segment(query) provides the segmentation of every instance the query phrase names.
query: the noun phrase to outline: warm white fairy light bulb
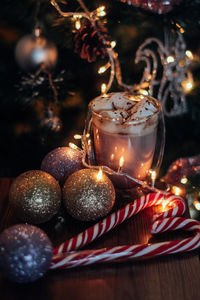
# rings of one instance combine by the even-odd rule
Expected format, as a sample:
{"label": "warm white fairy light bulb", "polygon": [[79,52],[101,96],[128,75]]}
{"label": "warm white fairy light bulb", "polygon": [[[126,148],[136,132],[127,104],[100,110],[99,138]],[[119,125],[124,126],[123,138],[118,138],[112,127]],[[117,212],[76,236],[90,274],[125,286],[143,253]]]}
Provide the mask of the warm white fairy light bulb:
{"label": "warm white fairy light bulb", "polygon": [[98,73],[101,74],[105,72],[106,70],[105,66],[103,66],[99,68]]}
{"label": "warm white fairy light bulb", "polygon": [[184,80],[181,84],[184,89],[185,93],[189,93],[193,88],[193,80],[191,79],[187,79],[189,80]]}
{"label": "warm white fairy light bulb", "polygon": [[184,178],[181,178],[180,182],[183,184],[185,184],[189,181],[188,180],[186,177],[182,177]]}
{"label": "warm white fairy light bulb", "polygon": [[97,8],[97,16],[100,17],[104,17],[106,14],[105,10],[105,6],[100,6],[102,7]]}
{"label": "warm white fairy light bulb", "polygon": [[173,56],[168,56],[167,59],[167,63],[173,63],[175,60]]}
{"label": "warm white fairy light bulb", "polygon": [[78,140],[82,138],[82,136],[78,134],[75,134],[74,137],[74,139]]}
{"label": "warm white fairy light bulb", "polygon": [[110,68],[110,66],[111,66],[109,62],[105,65],[100,67],[98,71],[99,74],[103,74],[106,70]]}
{"label": "warm white fairy light bulb", "polygon": [[75,26],[76,30],[79,30],[81,28],[81,24],[80,20],[76,20],[75,22]]}
{"label": "warm white fairy light bulb", "polygon": [[74,149],[78,149],[78,145],[77,147],[75,144],[70,142],[69,145],[70,148]]}
{"label": "warm white fairy light bulb", "polygon": [[196,200],[196,201],[193,202],[194,205],[197,210],[200,211],[200,202]]}
{"label": "warm white fairy light bulb", "polygon": [[111,44],[111,46],[113,49],[116,45],[116,41],[111,41],[110,46]]}
{"label": "warm white fairy light bulb", "polygon": [[147,93],[149,92],[143,89],[141,89],[140,88],[139,93],[145,96],[148,96],[149,93]]}
{"label": "warm white fairy light bulb", "polygon": [[186,52],[185,53],[188,58],[192,60],[193,59],[193,55],[191,51],[190,50],[186,50]]}
{"label": "warm white fairy light bulb", "polygon": [[180,196],[182,192],[181,188],[177,187],[178,186],[173,186],[172,189],[172,193],[178,196]]}

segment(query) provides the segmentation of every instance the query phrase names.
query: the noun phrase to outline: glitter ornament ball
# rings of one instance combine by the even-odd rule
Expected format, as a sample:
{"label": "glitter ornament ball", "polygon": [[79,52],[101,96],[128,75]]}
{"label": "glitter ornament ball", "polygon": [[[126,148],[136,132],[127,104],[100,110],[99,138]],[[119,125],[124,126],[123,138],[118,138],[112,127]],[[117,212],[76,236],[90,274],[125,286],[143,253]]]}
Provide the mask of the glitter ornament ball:
{"label": "glitter ornament ball", "polygon": [[20,220],[30,223],[37,224],[45,222],[51,219],[58,211],[60,207],[61,201],[61,192],[60,187],[56,180],[49,174],[45,172],[37,170],[32,170],[24,173],[18,176],[15,180],[11,186],[9,194],[9,201],[11,206]]}
{"label": "glitter ornament ball", "polygon": [[17,44],[15,51],[15,54],[16,60],[20,67],[26,71],[35,71],[43,64],[46,69],[50,69],[54,67],[56,65],[58,53],[57,55],[57,49],[55,45],[44,37],[40,35],[36,29],[34,34],[32,35],[27,35],[21,38]]}
{"label": "glitter ornament ball", "polygon": [[62,185],[69,175],[70,175],[76,171],[83,169],[82,160],[82,155],[81,151],[76,150],[69,147],[60,147],[53,150],[46,155],[43,160],[41,166],[41,170],[42,170],[50,174]]}
{"label": "glitter ornament ball", "polygon": [[69,176],[65,183],[63,187],[63,197],[64,203],[69,214],[75,218],[82,221],[93,221],[98,219],[104,216],[109,213],[113,206],[115,201],[115,190],[113,185],[109,178],[101,171],[90,169],[84,169],[76,172]]}
{"label": "glitter ornament ball", "polygon": [[8,279],[17,282],[22,283],[34,281],[43,276],[49,268],[51,263],[52,257],[52,246],[50,241],[47,235],[40,229],[34,226],[26,224],[21,224],[19,225],[15,225],[3,231],[0,235],[0,268]]}

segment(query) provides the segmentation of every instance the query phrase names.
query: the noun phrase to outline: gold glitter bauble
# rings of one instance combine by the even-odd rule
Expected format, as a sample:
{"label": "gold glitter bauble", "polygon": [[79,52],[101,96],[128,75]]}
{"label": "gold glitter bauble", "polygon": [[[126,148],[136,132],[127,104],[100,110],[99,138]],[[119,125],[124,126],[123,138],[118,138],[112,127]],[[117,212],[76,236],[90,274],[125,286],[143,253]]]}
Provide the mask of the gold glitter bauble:
{"label": "gold glitter bauble", "polygon": [[79,220],[84,221],[93,221],[98,219],[104,216],[109,213],[113,206],[115,201],[115,190],[113,185],[109,178],[103,173],[99,171],[92,169],[83,169],[76,172],[69,176],[65,183],[63,187],[63,197],[64,203],[70,215]]}
{"label": "gold glitter bauble", "polygon": [[10,189],[9,196],[9,201],[14,211],[19,218],[23,221],[30,223],[37,224],[45,222],[51,219],[57,212],[60,206],[61,202],[61,192],[60,187],[56,180],[49,174],[45,172],[37,170],[32,170],[24,173],[18,176],[13,183]]}

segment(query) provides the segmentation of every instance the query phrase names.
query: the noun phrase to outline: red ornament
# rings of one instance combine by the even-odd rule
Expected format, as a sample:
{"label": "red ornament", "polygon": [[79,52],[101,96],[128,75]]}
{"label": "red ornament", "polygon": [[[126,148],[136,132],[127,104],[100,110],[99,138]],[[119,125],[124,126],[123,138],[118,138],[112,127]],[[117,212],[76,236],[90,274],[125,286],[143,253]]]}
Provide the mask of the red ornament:
{"label": "red ornament", "polygon": [[189,176],[193,176],[197,174],[200,174],[200,155],[197,155],[197,156],[185,158],[181,158],[172,163],[169,168],[164,178],[166,182],[171,184],[178,183],[180,182],[182,178]]}
{"label": "red ornament", "polygon": [[127,3],[127,4],[142,8],[146,10],[160,14],[164,14],[169,12],[173,9],[174,5],[178,5],[180,4],[182,0],[143,0],[121,0],[121,2]]}

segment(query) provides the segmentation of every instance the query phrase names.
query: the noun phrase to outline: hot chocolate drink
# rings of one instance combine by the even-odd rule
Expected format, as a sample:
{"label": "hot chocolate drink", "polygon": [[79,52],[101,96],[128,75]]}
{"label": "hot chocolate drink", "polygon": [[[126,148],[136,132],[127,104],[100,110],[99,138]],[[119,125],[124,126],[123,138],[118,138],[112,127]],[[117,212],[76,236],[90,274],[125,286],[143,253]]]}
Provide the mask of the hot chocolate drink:
{"label": "hot chocolate drink", "polygon": [[141,95],[135,95],[127,93],[115,93],[96,98],[89,104],[92,112],[92,118],[95,155],[98,165],[105,165],[116,171],[127,173],[133,177],[142,180],[144,180],[152,164],[155,149],[157,133],[158,117],[160,110],[160,103],[153,98]]}

